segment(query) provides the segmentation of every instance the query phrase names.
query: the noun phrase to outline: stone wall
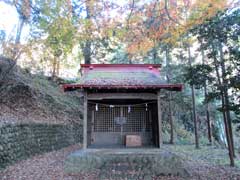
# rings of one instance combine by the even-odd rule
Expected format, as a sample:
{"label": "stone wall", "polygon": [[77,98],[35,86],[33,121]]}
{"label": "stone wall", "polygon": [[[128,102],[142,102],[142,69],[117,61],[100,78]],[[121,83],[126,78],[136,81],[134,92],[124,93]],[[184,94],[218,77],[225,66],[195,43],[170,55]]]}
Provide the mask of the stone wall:
{"label": "stone wall", "polygon": [[62,125],[56,124],[52,125],[46,124],[20,124],[18,125],[5,125],[0,128],[0,169],[4,168],[9,165],[19,160],[28,158],[29,157],[38,154],[51,151],[60,149],[67,146],[78,143],[82,141],[82,126],[78,125]]}

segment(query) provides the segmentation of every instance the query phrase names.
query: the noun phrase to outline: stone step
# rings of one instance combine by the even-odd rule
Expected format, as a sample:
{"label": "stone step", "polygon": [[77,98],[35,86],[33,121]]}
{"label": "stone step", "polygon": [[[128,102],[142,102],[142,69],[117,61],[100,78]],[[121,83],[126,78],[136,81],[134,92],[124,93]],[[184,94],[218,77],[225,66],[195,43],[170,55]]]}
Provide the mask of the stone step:
{"label": "stone step", "polygon": [[90,149],[90,150],[79,151],[70,155],[66,160],[64,165],[66,173],[74,173],[74,174],[94,171],[99,170],[101,179],[128,179],[132,180],[139,179],[151,179],[150,177],[154,175],[164,175],[166,176],[171,175],[185,177],[189,176],[188,172],[184,167],[184,160],[175,154],[164,150],[145,149],[145,150],[130,149],[122,150],[124,149],[110,150],[103,149],[94,150]]}

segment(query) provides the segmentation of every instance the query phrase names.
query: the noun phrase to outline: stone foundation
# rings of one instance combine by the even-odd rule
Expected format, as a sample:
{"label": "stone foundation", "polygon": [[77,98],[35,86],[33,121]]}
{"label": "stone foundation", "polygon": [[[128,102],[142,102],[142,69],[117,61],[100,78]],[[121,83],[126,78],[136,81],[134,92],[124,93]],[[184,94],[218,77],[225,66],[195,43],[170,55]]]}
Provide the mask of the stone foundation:
{"label": "stone foundation", "polygon": [[184,177],[188,177],[188,173],[184,166],[184,160],[175,154],[167,151],[153,148],[131,148],[127,149],[93,149],[81,150],[69,155],[65,162],[65,173],[73,174],[84,173],[88,173],[100,170],[100,174],[99,178],[103,179],[111,177],[111,179],[118,178],[129,178],[130,176],[134,176],[134,172],[139,178],[139,174],[145,177],[150,177],[154,175],[172,175]]}

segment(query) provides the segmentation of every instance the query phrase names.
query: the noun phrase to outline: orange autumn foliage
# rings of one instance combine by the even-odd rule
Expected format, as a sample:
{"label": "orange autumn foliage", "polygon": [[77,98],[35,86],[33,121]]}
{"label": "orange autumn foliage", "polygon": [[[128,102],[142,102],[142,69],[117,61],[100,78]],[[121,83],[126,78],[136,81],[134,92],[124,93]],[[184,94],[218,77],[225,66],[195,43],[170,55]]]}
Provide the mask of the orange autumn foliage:
{"label": "orange autumn foliage", "polygon": [[[128,53],[133,54],[146,53],[154,47],[158,43],[153,43],[156,42],[161,43],[159,42],[169,43],[174,45],[182,35],[186,33],[191,28],[202,23],[207,19],[216,15],[216,13],[225,9],[228,7],[228,0],[203,0],[199,1],[195,0],[167,0],[163,1],[154,1],[149,4],[144,4],[144,10],[138,11],[137,9],[134,13],[140,16],[137,22],[133,21],[130,21],[131,35],[131,39],[127,36],[126,40],[128,43],[128,47],[127,49]],[[139,30],[139,26],[141,26],[141,30]]]}

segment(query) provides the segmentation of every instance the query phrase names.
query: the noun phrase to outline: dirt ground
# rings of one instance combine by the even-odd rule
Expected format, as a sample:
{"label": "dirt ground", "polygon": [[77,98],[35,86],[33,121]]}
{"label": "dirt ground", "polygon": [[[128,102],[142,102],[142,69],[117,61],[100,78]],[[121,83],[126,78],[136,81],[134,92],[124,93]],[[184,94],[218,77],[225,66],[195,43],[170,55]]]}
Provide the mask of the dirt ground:
{"label": "dirt ground", "polygon": [[[13,165],[8,167],[0,173],[0,180],[98,180],[99,174],[101,172],[97,172],[89,174],[84,174],[72,175],[64,173],[64,160],[68,154],[74,151],[79,149],[80,147],[78,144],[73,146],[69,147],[56,151],[40,155],[35,156],[26,160],[21,161]],[[187,164],[190,174],[190,179],[194,179],[205,180],[207,179],[212,180],[240,180],[240,168],[231,168],[227,166],[210,165],[208,164],[196,162],[190,162]],[[164,176],[154,177],[154,176],[149,179],[158,180],[181,180],[184,178],[169,176]],[[142,177],[138,179],[147,179]]]}

